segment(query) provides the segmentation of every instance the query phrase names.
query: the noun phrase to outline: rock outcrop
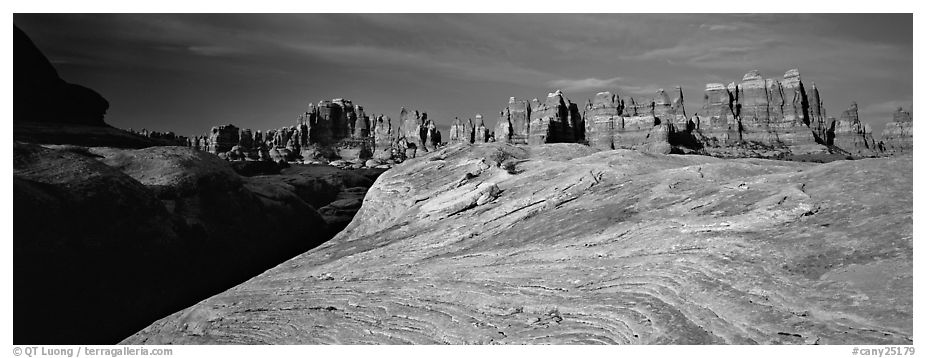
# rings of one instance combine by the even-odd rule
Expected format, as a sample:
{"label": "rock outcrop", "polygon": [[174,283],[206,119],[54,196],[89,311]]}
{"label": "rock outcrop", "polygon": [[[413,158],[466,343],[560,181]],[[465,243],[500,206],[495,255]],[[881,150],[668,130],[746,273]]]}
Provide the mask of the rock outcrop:
{"label": "rock outcrop", "polygon": [[511,97],[506,108],[500,113],[500,117],[496,131],[496,140],[503,143],[522,144],[528,144],[528,140],[530,132],[531,105],[525,100],[521,100]]}
{"label": "rock outcrop", "polygon": [[903,108],[899,108],[893,114],[893,121],[886,123],[881,135],[881,140],[884,150],[892,154],[912,154],[913,150],[913,138],[912,117],[911,113],[903,110]]}
{"label": "rock outcrop", "polygon": [[23,31],[14,25],[13,44],[14,48],[13,71],[13,139],[25,142],[62,145],[102,145],[125,148],[138,148],[162,145],[180,145],[186,139],[150,137],[112,127],[104,122],[104,117],[109,107],[108,100],[92,89],[63,80],[49,60]]}
{"label": "rock outcrop", "polygon": [[869,157],[878,156],[881,152],[880,147],[873,137],[871,127],[859,119],[857,103],[853,102],[847,110],[843,111],[839,119],[831,121],[830,130],[827,137],[834,140],[829,144],[834,145],[858,157]]}
{"label": "rock outcrop", "polygon": [[391,118],[383,115],[379,115],[374,122],[373,136],[374,144],[374,158],[381,159],[391,159],[394,155],[396,144],[396,134],[393,129]]}
{"label": "rock outcrop", "polygon": [[912,229],[912,161],[908,156],[815,164],[751,159],[720,159],[701,156],[654,155],[624,150],[601,151],[575,143],[526,146],[492,143],[478,146],[453,145],[429,155],[429,160],[412,160],[383,174],[372,187],[355,219],[337,237],[238,286],[157,321],[123,341],[128,344],[447,344],[599,344],[911,344],[913,320]]}
{"label": "rock outcrop", "polygon": [[740,125],[736,108],[736,90],[731,91],[732,83],[730,87],[719,83],[711,83],[706,85],[703,105],[695,128],[702,136],[706,140],[705,145],[715,147],[731,146],[741,140],[740,131]]}
{"label": "rock outcrop", "polygon": [[474,143],[485,143],[489,142],[490,135],[490,131],[486,126],[484,122],[482,114],[477,114],[476,117],[474,132]]}
{"label": "rock outcrop", "polygon": [[426,151],[427,131],[425,124],[428,115],[420,113],[417,111],[409,111],[403,107],[400,112],[400,136],[405,138],[409,145],[413,145],[415,149],[416,147]]}
{"label": "rock outcrop", "polygon": [[[747,72],[740,84],[708,83],[706,87],[700,112],[688,116],[682,89],[677,85],[672,95],[660,88],[651,100],[623,99],[610,92],[601,92],[587,102],[583,113],[579,113],[576,105],[566,99],[561,91],[550,93],[544,103],[536,99],[529,102],[510,98],[508,107],[501,111],[495,133],[495,140],[504,143],[535,145],[560,142],[584,143],[597,148],[643,149],[660,153],[694,153],[720,157],[753,157],[807,161],[827,161],[847,158],[851,156],[882,156],[882,146],[873,140],[869,126],[855,117],[837,121],[828,119],[816,84],[806,91],[797,68],[786,72],[781,80],[764,78],[756,71]],[[896,132],[903,138],[910,131],[892,124],[888,133]]]}
{"label": "rock outcrop", "polygon": [[[184,144],[195,149],[211,152],[226,160],[267,160],[293,162],[322,163],[337,160],[350,160],[362,163],[374,157],[380,160],[393,160],[396,154],[396,138],[401,135],[392,127],[391,118],[380,115],[372,120],[362,107],[347,99],[338,98],[309,104],[307,110],[299,116],[294,126],[268,130],[262,132],[249,129],[241,129],[231,124],[213,127],[206,136],[194,136]],[[427,140],[440,142],[440,133],[435,130],[429,134],[426,126],[424,134]]]}
{"label": "rock outcrop", "polygon": [[51,63],[25,33],[14,25],[14,100],[14,119],[18,121],[27,121],[82,124],[96,126],[105,126],[103,118],[109,106],[109,102],[94,90],[75,84],[69,83],[60,78],[56,70]]}
{"label": "rock outcrop", "polygon": [[566,100],[562,92],[558,90],[548,94],[546,100],[541,103],[538,99],[531,100],[530,119],[528,126],[528,144],[538,144],[567,142],[565,143],[576,142],[576,131],[575,120],[572,114],[572,103]]}
{"label": "rock outcrop", "polygon": [[[345,171],[326,165],[260,169],[262,175],[241,178],[226,162],[208,153],[182,147],[154,147],[137,150],[64,146],[47,148],[14,142],[14,253],[15,343],[20,344],[112,344],[152,321],[228,288],[326,240],[343,227],[353,211],[343,210],[331,217],[321,216],[314,210],[334,203],[348,187],[355,198],[385,170]],[[68,322],[85,322],[94,329]],[[55,225],[48,225],[49,218],[54,218]]]}

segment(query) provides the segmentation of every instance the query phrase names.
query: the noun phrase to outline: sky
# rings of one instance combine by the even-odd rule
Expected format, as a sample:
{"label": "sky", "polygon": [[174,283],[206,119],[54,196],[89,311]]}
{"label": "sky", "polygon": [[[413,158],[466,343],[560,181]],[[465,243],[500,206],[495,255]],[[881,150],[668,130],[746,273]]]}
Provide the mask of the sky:
{"label": "sky", "polygon": [[308,105],[324,99],[347,98],[369,113],[388,115],[397,126],[401,107],[422,111],[445,128],[456,118],[474,118],[478,112],[492,128],[510,98],[542,98],[559,88],[570,101],[582,104],[599,91],[610,91],[622,97],[652,98],[658,89],[682,86],[688,115],[701,110],[705,84],[739,82],[745,73],[755,68],[763,77],[780,79],[787,70],[798,67],[806,87],[815,81],[829,115],[835,117],[856,100],[862,120],[871,124],[877,138],[898,105],[911,112],[913,87],[913,14],[30,14],[16,13],[13,23],[28,34],[54,65],[63,79],[95,89],[111,102],[105,120],[116,127],[176,132],[182,135],[205,134],[213,125],[228,124],[260,130],[291,126]]}

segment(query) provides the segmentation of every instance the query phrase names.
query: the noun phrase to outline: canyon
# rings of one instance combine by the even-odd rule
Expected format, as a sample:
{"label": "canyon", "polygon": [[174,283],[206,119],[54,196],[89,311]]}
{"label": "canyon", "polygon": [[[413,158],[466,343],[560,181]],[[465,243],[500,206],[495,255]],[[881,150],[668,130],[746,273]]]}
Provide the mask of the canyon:
{"label": "canyon", "polygon": [[92,89],[66,82],[27,36],[14,26],[14,62],[13,235],[14,344],[251,344],[912,344],[912,235],[913,209],[912,114],[898,107],[878,140],[853,103],[837,117],[828,117],[816,83],[807,88],[796,68],[775,79],[750,71],[738,83],[706,83],[701,108],[691,111],[681,87],[657,91],[652,98],[635,98],[604,90],[580,105],[557,89],[542,99],[509,98],[493,128],[482,114],[453,121],[445,134],[426,112],[401,107],[396,121],[342,97],[298,106],[294,125],[260,131],[223,123],[189,138],[172,132],[120,130],[103,121],[110,103]]}

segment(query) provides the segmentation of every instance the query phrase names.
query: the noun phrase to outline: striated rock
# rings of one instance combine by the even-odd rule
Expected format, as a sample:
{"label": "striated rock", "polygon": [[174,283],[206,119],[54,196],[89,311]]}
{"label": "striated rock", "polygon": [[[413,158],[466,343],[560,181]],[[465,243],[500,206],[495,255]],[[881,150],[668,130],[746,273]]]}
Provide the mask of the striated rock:
{"label": "striated rock", "polygon": [[817,101],[819,94],[814,87],[811,99],[806,95],[797,68],[787,71],[782,81],[775,79],[763,79],[756,70],[745,75],[741,84],[732,83],[725,87],[721,84],[713,83],[706,86],[703,107],[697,122],[689,125],[696,128],[689,139],[704,145],[702,151],[708,154],[722,156],[748,156],[777,157],[794,154],[827,153],[826,143],[811,124],[818,120],[810,114],[813,110],[823,115],[819,101],[811,111],[809,102]]}
{"label": "striated rock", "polygon": [[566,142],[575,142],[576,137],[574,123],[570,120],[571,106],[560,90],[548,94],[545,102],[541,103],[535,99],[532,101],[530,114],[528,144],[536,144]]}
{"label": "striated rock", "polygon": [[[637,113],[643,106],[637,105],[635,101],[631,100],[632,105],[636,108],[633,112],[625,113],[624,103],[617,96],[607,92],[601,92],[596,95],[593,101],[587,105],[585,113],[586,118],[584,127],[585,137],[589,145],[597,148],[608,149],[620,148],[625,149],[635,149],[647,152],[666,154],[671,151],[670,137],[675,134],[675,127],[673,123],[675,119],[674,110],[664,91],[660,90],[651,104],[646,115],[630,114]],[[656,116],[659,112],[663,117]]]}
{"label": "striated rock", "polygon": [[704,104],[700,113],[703,117],[699,116],[699,121],[696,127],[697,130],[708,142],[704,144],[716,147],[732,145],[741,140],[738,116],[734,110],[734,101],[735,95],[730,91],[728,87],[718,83],[706,84],[704,99]]}
{"label": "striated rock", "polygon": [[811,89],[807,94],[807,104],[808,102],[807,113],[808,117],[806,121],[810,127],[818,142],[828,143],[832,142],[832,138],[828,137],[828,132],[830,128],[827,126],[825,110],[822,105],[822,101],[818,90],[815,83],[812,83]]}
{"label": "striated rock", "polygon": [[509,100],[508,106],[505,110],[504,115],[508,120],[511,126],[508,142],[515,144],[528,144],[528,140],[530,136],[530,124],[532,113],[531,105],[525,100],[519,100],[512,96]]}
{"label": "striated rock", "polygon": [[416,148],[421,148],[426,150],[427,132],[427,128],[425,125],[427,118],[426,114],[419,113],[418,111],[410,112],[403,107],[400,112],[400,126],[399,137],[404,137],[410,143],[414,144]]}
{"label": "striated rock", "polygon": [[365,114],[363,107],[358,105],[356,108],[357,112],[356,117],[354,124],[354,128],[352,137],[357,138],[366,138],[370,136],[370,117]]}
{"label": "striated rock", "polygon": [[630,96],[628,103],[623,103],[623,109],[622,116],[629,117],[634,117],[640,115],[645,114],[646,110],[641,110],[642,107],[636,103],[636,101]]}
{"label": "striated rock", "polygon": [[669,97],[661,87],[657,92],[656,96],[653,99],[653,107],[654,115],[664,121],[674,122],[675,116],[675,109],[673,108],[673,104]]}
{"label": "striated rock", "polygon": [[693,129],[686,113],[684,102],[684,97],[682,89],[680,86],[675,86],[676,94],[672,100],[670,114],[671,112],[674,117],[672,121],[677,129],[689,131]]}
{"label": "striated rock", "polygon": [[869,125],[860,121],[858,114],[858,105],[853,101],[849,108],[843,112],[838,120],[833,120],[830,126],[829,137],[833,139],[830,144],[842,149],[855,156],[869,157],[880,154],[880,149],[874,139]]}
{"label": "striated rock", "polygon": [[486,143],[489,141],[490,135],[489,131],[484,122],[482,114],[477,114],[476,117],[475,127],[474,134],[474,143]]}
{"label": "striated rock", "polygon": [[894,154],[912,154],[913,150],[913,139],[912,116],[910,112],[905,111],[900,107],[893,113],[893,121],[886,123],[881,135],[881,139],[885,151]]}
{"label": "striated rock", "polygon": [[507,108],[506,111],[499,112],[499,116],[494,133],[495,133],[494,139],[499,142],[504,143],[511,143],[512,140],[513,128],[508,114],[506,114]]}
{"label": "striated rock", "polygon": [[790,69],[784,76],[784,82],[780,83],[776,80],[770,80],[768,88],[769,98],[769,111],[770,115],[769,130],[776,133],[778,141],[791,148],[803,147],[813,147],[817,142],[807,120],[808,106],[798,69]]}
{"label": "striated rock", "polygon": [[761,131],[767,131],[759,128],[767,126],[769,118],[769,102],[766,82],[756,70],[753,70],[744,75],[742,82],[737,86],[738,96],[738,104],[740,107],[740,115],[744,123],[750,123],[750,126]]}
{"label": "striated rock", "polygon": [[392,154],[391,153],[395,145],[396,137],[392,127],[391,118],[381,115],[379,115],[376,119],[373,132],[374,142],[374,158],[384,159],[391,158]]}
{"label": "striated rock", "polygon": [[622,129],[623,122],[621,115],[623,109],[622,102],[617,95],[615,95],[610,92],[598,92],[592,101],[587,104],[584,117],[585,119],[585,136],[589,146],[604,149],[615,149],[615,137],[616,131]]}
{"label": "striated rock", "polygon": [[[441,161],[410,161],[383,174],[369,191],[357,216],[339,236],[234,288],[159,320],[121,342],[127,344],[410,344],[878,344],[911,344],[913,320],[912,159],[901,157],[816,164],[748,159],[725,160],[701,156],[663,156],[623,150],[598,151],[576,143],[520,147],[497,143],[478,146],[450,146],[435,153]],[[487,164],[490,160],[506,163],[502,168]]]}
{"label": "striated rock", "polygon": [[459,118],[455,118],[455,119],[450,128],[449,137],[449,141],[452,143],[471,143],[471,138],[467,138],[466,134],[467,130],[466,126]]}
{"label": "striated rock", "polygon": [[441,133],[437,130],[436,125],[433,120],[428,120],[426,126],[427,129],[426,134],[426,142],[428,150],[436,150],[441,144]]}

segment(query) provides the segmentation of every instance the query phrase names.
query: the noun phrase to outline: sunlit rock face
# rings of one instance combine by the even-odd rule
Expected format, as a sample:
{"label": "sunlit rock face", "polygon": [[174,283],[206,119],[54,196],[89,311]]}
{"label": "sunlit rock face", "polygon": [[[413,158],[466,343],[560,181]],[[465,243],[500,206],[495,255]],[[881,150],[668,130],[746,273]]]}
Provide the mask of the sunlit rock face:
{"label": "sunlit rock face", "polygon": [[481,145],[453,145],[389,170],[374,183],[353,221],[335,238],[236,287],[159,320],[121,342],[129,344],[593,344],[912,344],[913,233],[912,159],[907,156],[815,164],[755,159],[723,159],[692,155],[659,155],[626,150],[602,150],[578,144],[549,144],[530,146],[489,143]]}
{"label": "sunlit rock face", "polygon": [[893,154],[912,154],[913,148],[913,139],[912,116],[910,112],[905,111],[900,107],[893,114],[893,121],[886,124],[882,132],[881,141],[883,142],[884,150]]}
{"label": "sunlit rock face", "polygon": [[531,107],[528,144],[539,144],[559,142],[568,142],[574,139],[573,129],[568,120],[569,114],[569,108],[561,91],[556,91],[547,95],[545,101],[541,101],[537,99],[531,100]]}
{"label": "sunlit rock face", "polygon": [[614,139],[616,127],[619,130],[622,123],[621,116],[623,108],[622,101],[618,96],[609,92],[600,92],[587,104],[585,112],[585,134],[588,144],[593,147],[605,149],[615,149]]}
{"label": "sunlit rock face", "polygon": [[[636,111],[629,113],[624,113],[624,102],[618,96],[608,92],[600,92],[585,107],[585,136],[589,146],[604,149],[635,149],[649,152],[668,153],[672,150],[668,139],[675,130],[674,120],[676,112],[664,91],[659,91],[651,104],[651,114],[638,115]],[[662,117],[658,116],[654,113],[660,113]]]}
{"label": "sunlit rock face", "polygon": [[880,145],[874,139],[870,126],[859,119],[857,103],[853,102],[847,110],[843,111],[839,119],[834,119],[830,125],[830,132],[833,139],[832,144],[848,152],[854,156],[865,157],[876,156],[882,153]]}
{"label": "sunlit rock face", "polygon": [[701,133],[707,142],[706,145],[713,146],[722,146],[731,145],[741,140],[740,131],[740,126],[735,106],[736,100],[736,93],[729,90],[729,87],[718,83],[712,83],[706,85],[704,97],[704,102],[696,124],[696,130]]}
{"label": "sunlit rock face", "polygon": [[490,138],[490,130],[486,126],[484,122],[482,114],[477,114],[476,117],[474,133],[474,143],[485,143],[489,142]]}

